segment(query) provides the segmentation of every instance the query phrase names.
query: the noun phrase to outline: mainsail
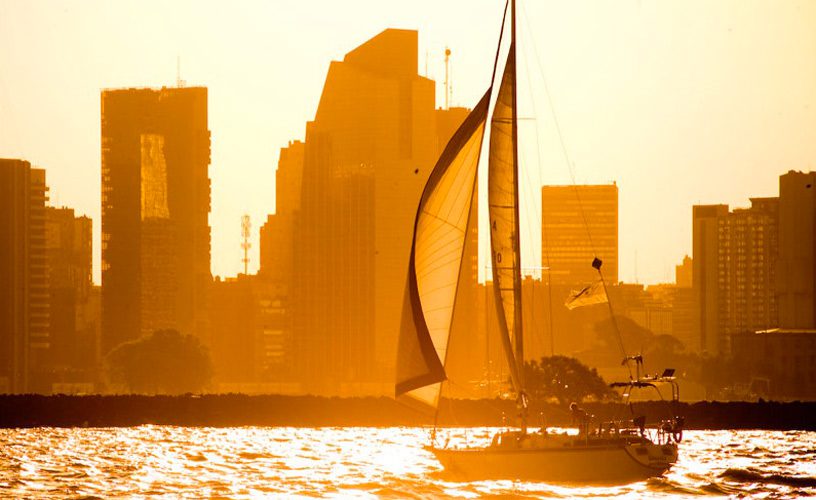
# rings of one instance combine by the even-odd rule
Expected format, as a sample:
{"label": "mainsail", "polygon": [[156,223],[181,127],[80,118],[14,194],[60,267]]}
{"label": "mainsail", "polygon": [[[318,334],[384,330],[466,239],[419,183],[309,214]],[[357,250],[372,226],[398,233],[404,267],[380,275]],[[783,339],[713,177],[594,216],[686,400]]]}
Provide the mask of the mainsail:
{"label": "mainsail", "polygon": [[[491,122],[488,186],[488,196],[493,284],[500,333],[514,388],[518,392],[522,391],[523,342],[521,324],[521,297],[519,235],[516,105],[515,41],[510,48]],[[511,334],[516,347],[515,355],[512,347]]]}
{"label": "mainsail", "polygon": [[477,180],[477,170],[486,122],[490,93],[489,89],[451,139],[432,171],[422,195],[416,217],[398,348],[398,357],[396,369],[396,397],[403,395],[432,407],[437,405],[441,382],[446,379],[444,368],[469,218]]}

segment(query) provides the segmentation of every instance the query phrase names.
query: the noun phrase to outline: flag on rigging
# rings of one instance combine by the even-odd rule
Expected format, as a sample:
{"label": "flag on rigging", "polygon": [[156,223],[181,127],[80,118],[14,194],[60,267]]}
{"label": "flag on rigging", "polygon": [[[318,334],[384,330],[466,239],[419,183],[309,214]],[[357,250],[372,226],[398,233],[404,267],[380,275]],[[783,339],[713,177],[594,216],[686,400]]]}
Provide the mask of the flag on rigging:
{"label": "flag on rigging", "polygon": [[565,304],[566,307],[570,310],[580,307],[608,302],[608,299],[603,282],[600,278],[599,280],[586,286],[580,290],[571,292]]}

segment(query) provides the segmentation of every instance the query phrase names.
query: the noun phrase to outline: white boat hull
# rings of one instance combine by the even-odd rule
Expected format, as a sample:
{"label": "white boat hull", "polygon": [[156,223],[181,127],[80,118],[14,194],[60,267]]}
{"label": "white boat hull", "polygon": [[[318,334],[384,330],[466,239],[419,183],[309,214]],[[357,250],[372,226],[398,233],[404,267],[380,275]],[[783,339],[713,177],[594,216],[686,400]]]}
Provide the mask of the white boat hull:
{"label": "white boat hull", "polygon": [[677,459],[677,444],[658,445],[653,443],[641,444],[612,443],[608,445],[574,446],[505,449],[492,447],[463,449],[444,449],[429,447],[448,473],[456,479],[512,479],[575,483],[613,483],[622,484],[662,475]]}

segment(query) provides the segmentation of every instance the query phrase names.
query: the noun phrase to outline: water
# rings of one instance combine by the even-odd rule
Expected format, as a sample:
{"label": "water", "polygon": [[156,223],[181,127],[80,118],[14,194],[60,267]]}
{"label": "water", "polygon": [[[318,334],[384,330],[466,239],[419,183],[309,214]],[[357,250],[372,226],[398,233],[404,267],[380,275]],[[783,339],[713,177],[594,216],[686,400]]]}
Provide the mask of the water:
{"label": "water", "polygon": [[[493,481],[455,482],[445,477],[432,455],[421,448],[428,441],[428,430],[416,428],[195,428],[160,426],[142,426],[131,428],[68,429],[52,428],[0,430],[0,497],[108,498],[142,496],[239,498],[289,496],[318,497],[407,497],[418,498],[508,496],[531,498],[600,498],[626,496],[631,498],[709,495],[775,497],[816,496],[816,432],[720,431],[687,431],[681,444],[681,459],[665,477],[616,487],[572,487],[532,482]],[[481,444],[493,433],[492,428],[441,430],[442,436],[454,443]]]}

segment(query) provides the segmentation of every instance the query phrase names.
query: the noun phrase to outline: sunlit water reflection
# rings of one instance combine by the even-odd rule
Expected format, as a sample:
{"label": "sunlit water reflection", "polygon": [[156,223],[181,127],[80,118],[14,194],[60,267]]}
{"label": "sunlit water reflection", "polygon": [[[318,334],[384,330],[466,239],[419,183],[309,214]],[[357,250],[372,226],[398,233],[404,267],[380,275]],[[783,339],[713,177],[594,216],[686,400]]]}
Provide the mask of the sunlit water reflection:
{"label": "sunlit water reflection", "polygon": [[[616,487],[580,487],[531,482],[493,481],[457,482],[445,477],[432,455],[421,448],[428,442],[428,430],[416,428],[197,428],[156,426],[128,428],[72,429],[49,428],[0,430],[0,497],[95,497],[166,496],[247,498],[284,496],[353,497],[474,498],[488,496],[599,498],[624,496],[630,498],[707,495],[778,497],[816,496],[816,432],[714,431],[686,431],[679,462],[665,477]],[[452,444],[483,444],[493,429],[444,429],[440,434]]]}

